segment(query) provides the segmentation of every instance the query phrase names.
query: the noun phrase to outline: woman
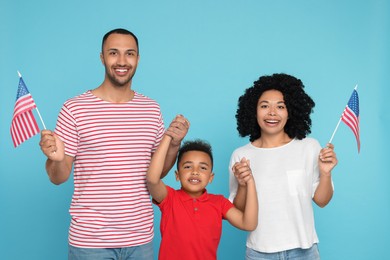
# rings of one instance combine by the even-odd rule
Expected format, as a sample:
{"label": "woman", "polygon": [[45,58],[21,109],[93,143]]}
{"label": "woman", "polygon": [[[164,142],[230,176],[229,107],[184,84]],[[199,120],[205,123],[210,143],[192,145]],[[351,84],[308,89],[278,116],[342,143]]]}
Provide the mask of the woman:
{"label": "woman", "polygon": [[249,161],[257,188],[259,205],[258,228],[249,234],[247,241],[246,259],[319,259],[319,252],[317,247],[318,239],[315,228],[312,200],[320,207],[326,206],[333,196],[333,187],[331,173],[337,162],[333,144],[327,144],[326,148],[321,149],[319,142],[306,136],[310,133],[311,122],[310,115],[315,104],[311,98],[305,93],[303,83],[295,77],[285,74],[274,74],[270,76],[262,76],[239,98],[238,107],[236,115],[238,131],[241,137],[249,136],[250,143],[235,150],[231,157],[230,168],[230,198],[236,207],[243,210],[245,206],[245,180],[251,174],[240,161],[244,158]]}

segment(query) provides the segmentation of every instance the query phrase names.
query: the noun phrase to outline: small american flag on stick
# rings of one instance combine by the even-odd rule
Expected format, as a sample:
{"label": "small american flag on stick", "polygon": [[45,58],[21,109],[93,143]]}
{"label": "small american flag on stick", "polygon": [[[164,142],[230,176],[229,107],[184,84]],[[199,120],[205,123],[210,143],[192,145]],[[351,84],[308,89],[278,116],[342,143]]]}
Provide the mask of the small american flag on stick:
{"label": "small american flag on stick", "polygon": [[34,109],[36,109],[44,127],[46,129],[38,110],[36,105],[22,78],[21,74],[18,71],[19,77],[19,82],[13,116],[10,130],[12,139],[15,147],[16,147],[28,139],[35,135],[39,133],[40,131],[32,111]]}
{"label": "small american flag on stick", "polygon": [[360,121],[359,112],[359,98],[357,90],[357,85],[356,85],[350,98],[346,106],[336,127],[329,142],[330,143],[331,143],[341,121],[342,121],[351,129],[355,136],[357,142],[358,152],[360,152],[360,140],[359,119]]}

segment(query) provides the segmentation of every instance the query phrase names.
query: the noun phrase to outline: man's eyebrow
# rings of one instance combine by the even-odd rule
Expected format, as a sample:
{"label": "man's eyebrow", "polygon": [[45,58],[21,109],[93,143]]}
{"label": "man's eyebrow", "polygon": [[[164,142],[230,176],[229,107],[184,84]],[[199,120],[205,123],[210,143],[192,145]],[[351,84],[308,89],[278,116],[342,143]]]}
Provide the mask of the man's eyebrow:
{"label": "man's eyebrow", "polygon": [[[119,51],[119,49],[115,48],[111,48],[107,49],[107,51]],[[128,49],[124,51],[128,52],[137,52],[137,50],[135,49]]]}

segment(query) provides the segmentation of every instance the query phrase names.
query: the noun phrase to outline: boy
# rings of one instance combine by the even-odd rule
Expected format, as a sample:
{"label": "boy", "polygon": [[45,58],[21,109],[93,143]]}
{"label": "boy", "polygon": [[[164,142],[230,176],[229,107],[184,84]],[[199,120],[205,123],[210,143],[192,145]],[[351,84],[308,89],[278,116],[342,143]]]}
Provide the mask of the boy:
{"label": "boy", "polygon": [[[162,216],[160,227],[162,238],[159,254],[159,259],[184,259],[188,260],[195,259],[215,259],[222,229],[222,219],[226,219],[234,226],[243,230],[251,231],[256,228],[258,210],[256,190],[254,180],[251,173],[245,180],[247,186],[246,193],[246,204],[244,210],[239,210],[227,199],[220,195],[207,194],[206,185],[212,182],[214,176],[213,170],[213,159],[210,145],[200,140],[185,143],[179,150],[177,163],[176,178],[181,184],[181,189],[177,190],[165,185],[161,179],[162,170],[169,146],[172,139],[169,129],[164,136],[160,145],[153,156],[147,174],[147,185],[154,202],[161,210]],[[249,162],[244,159],[240,163],[241,169],[245,169],[250,173]]]}

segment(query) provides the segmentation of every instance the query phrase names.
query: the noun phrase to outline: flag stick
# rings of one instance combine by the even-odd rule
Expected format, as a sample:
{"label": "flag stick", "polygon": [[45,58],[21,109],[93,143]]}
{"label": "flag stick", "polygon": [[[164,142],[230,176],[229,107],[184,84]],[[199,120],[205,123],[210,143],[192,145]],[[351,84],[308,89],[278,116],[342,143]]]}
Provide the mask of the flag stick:
{"label": "flag stick", "polygon": [[36,107],[36,110],[39,117],[44,128],[45,131],[46,129],[46,127],[44,122],[38,109],[38,107]]}
{"label": "flag stick", "polygon": [[[335,128],[335,130],[334,130],[332,135],[328,143],[332,143],[332,141],[336,132],[337,132],[339,126],[342,118],[342,116],[344,112],[343,110],[343,113],[341,115],[339,120]],[[355,88],[353,89],[356,90],[357,90],[358,85],[356,84]],[[346,107],[348,104],[347,102],[347,104]]]}
{"label": "flag stick", "polygon": [[332,143],[332,141],[336,132],[337,131],[341,121],[341,116],[340,118],[332,135],[328,143]]}
{"label": "flag stick", "polygon": [[[46,127],[44,122],[39,111],[38,107],[36,107],[36,110],[43,126],[46,131]],[[19,78],[22,78],[22,76],[20,72],[18,71],[17,71]]]}

